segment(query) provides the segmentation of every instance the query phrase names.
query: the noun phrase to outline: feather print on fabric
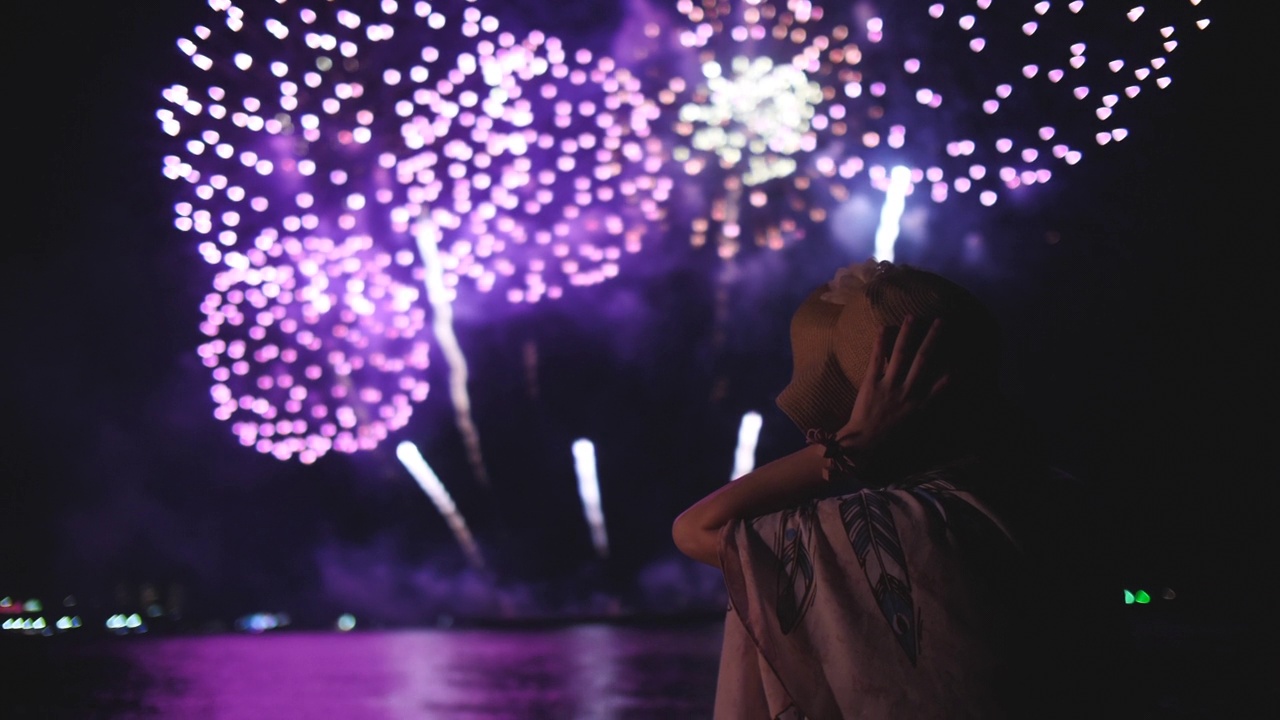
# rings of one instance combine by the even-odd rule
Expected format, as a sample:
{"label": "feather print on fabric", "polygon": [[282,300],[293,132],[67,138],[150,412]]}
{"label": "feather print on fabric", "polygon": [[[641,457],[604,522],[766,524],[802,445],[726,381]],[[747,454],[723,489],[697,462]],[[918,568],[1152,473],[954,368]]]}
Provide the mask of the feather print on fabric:
{"label": "feather print on fabric", "polygon": [[956,489],[951,483],[944,480],[931,480],[908,490],[925,506],[935,512],[941,525],[945,526],[948,521],[948,515],[943,500],[943,496],[952,494]]}
{"label": "feather print on fabric", "polygon": [[863,491],[845,497],[840,504],[841,517],[852,546],[880,608],[892,631],[911,662],[915,664],[919,653],[918,626],[905,557],[893,519],[888,499],[880,493]]}
{"label": "feather print on fabric", "polygon": [[780,520],[774,546],[775,555],[778,559],[778,570],[776,611],[781,633],[788,634],[797,626],[814,599],[815,583],[814,567],[808,547],[810,518],[801,516],[811,514],[812,507],[803,506],[799,509],[784,512]]}
{"label": "feather print on fabric", "polygon": [[[909,490],[924,506],[936,514],[941,526],[947,527],[948,531],[968,537],[968,546],[985,548],[977,554],[986,560],[985,565],[991,565],[998,554],[1019,553],[1017,543],[1009,537],[1004,528],[993,521],[991,517],[957,494],[959,490],[948,481],[933,480]],[[1018,563],[1014,557],[1008,556],[1008,563]]]}

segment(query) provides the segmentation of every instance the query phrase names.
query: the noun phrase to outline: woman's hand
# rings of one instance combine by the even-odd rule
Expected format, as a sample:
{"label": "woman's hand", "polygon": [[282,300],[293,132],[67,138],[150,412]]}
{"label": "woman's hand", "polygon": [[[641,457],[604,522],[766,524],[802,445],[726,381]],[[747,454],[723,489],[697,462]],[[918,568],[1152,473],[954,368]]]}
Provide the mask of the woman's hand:
{"label": "woman's hand", "polygon": [[[902,325],[888,359],[884,354],[895,328],[885,328],[877,340],[849,420],[836,436],[857,457],[883,446],[886,442],[897,439],[908,425],[946,386],[949,376],[942,371],[934,356],[940,324],[938,320],[922,331],[909,317]],[[709,494],[680,515],[673,525],[673,538],[678,548],[691,558],[719,568],[719,532],[732,519],[746,519],[784,508],[814,497],[831,487],[827,481],[830,460],[824,456],[823,445],[810,445],[801,450],[767,464]]]}
{"label": "woman's hand", "polygon": [[[909,428],[911,421],[937,397],[948,384],[950,376],[937,360],[936,353],[941,320],[936,318],[926,328],[909,315],[900,328],[884,327],[877,338],[849,420],[836,434],[837,441],[856,457],[872,455],[889,441],[896,440]],[[891,355],[884,352],[896,330]]]}

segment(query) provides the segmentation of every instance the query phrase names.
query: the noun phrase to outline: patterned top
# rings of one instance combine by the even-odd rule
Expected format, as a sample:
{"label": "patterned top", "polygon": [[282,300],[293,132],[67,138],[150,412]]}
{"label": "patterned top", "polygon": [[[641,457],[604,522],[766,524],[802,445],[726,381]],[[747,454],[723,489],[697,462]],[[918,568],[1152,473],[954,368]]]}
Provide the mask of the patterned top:
{"label": "patterned top", "polygon": [[730,598],[715,709],[716,720],[866,718],[1096,718],[1124,712],[1114,696],[1122,653],[1107,644],[1119,627],[1103,621],[1122,608],[1116,587],[1102,584],[1077,525],[1084,508],[1078,483],[1063,474],[1023,480],[995,506],[982,501],[971,489],[982,468],[973,466],[932,472],[892,488],[866,489],[728,525],[721,535],[720,558]]}

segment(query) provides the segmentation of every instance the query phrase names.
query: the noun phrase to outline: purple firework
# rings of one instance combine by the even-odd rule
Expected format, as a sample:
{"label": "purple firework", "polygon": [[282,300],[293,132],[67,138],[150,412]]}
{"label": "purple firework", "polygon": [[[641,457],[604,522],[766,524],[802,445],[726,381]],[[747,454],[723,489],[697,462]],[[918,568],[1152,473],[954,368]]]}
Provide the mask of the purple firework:
{"label": "purple firework", "polygon": [[[1169,85],[1169,57],[1190,32],[1207,25],[1197,0],[1167,1],[1148,9],[1099,2],[956,0],[947,2],[833,3],[827,8],[809,0],[679,0],[676,7],[689,24],[678,32],[681,45],[697,53],[697,62],[655,91],[676,141],[671,156],[686,175],[713,189],[711,198],[695,214],[690,231],[694,246],[714,237],[720,256],[731,259],[745,243],[778,249],[803,236],[806,227],[826,220],[830,208],[849,199],[860,184],[886,192],[899,166],[908,191],[925,188],[936,203],[960,194],[990,206],[1003,194],[1048,181],[1057,170],[1079,161],[1088,148],[1123,140],[1128,134],[1123,117],[1127,99]],[[667,31],[651,22],[644,31],[655,38]]]}
{"label": "purple firework", "polygon": [[658,112],[626,71],[581,49],[570,54],[558,39],[536,31],[519,41],[465,0],[443,11],[426,2],[355,3],[209,0],[209,20],[177,43],[189,60],[182,82],[166,88],[158,115],[165,133],[177,139],[162,171],[178,184],[175,226],[198,237],[198,252],[216,270],[204,305],[202,360],[212,373],[215,416],[229,422],[242,443],[279,457],[312,462],[332,448],[345,452],[371,449],[408,421],[414,403],[426,398],[427,332],[434,331],[451,368],[450,389],[479,477],[484,476],[465,389],[465,362],[451,330],[449,303],[463,279],[484,291],[500,287],[512,302],[559,297],[567,286],[594,284],[616,276],[625,257],[640,252],[645,236],[659,226],[672,182],[657,174],[661,154],[648,126]]}
{"label": "purple firework", "polygon": [[210,20],[177,43],[189,60],[181,83],[165,88],[158,117],[176,147],[164,160],[163,174],[176,182],[175,225],[197,238],[199,254],[217,269],[202,307],[206,317],[200,328],[209,339],[198,352],[211,373],[215,417],[229,422],[242,443],[278,457],[311,462],[332,449],[344,452],[371,449],[408,421],[413,403],[426,398],[427,320],[411,239],[393,233],[388,212],[405,201],[394,173],[397,134],[382,85],[382,70],[393,58],[393,38],[407,32],[428,33],[443,25],[444,17],[424,7],[384,1],[364,18],[330,2],[210,2]]}
{"label": "purple firework", "polygon": [[[398,164],[399,179],[410,185],[408,205],[396,215],[396,228],[440,237],[442,283],[451,294],[464,279],[482,291],[501,290],[512,303],[561,297],[566,287],[596,284],[616,276],[625,257],[641,251],[645,237],[659,230],[673,183],[660,174],[662,146],[650,129],[659,108],[641,93],[640,81],[608,57],[594,57],[587,49],[570,50],[558,39],[535,30],[523,38],[498,30],[498,20],[467,7],[461,27],[464,35],[475,39],[474,51],[459,54],[452,66],[436,75],[417,65],[402,80],[413,87],[412,100],[399,103],[404,141],[411,150]],[[422,51],[423,60],[436,60],[439,54],[429,46]]]}

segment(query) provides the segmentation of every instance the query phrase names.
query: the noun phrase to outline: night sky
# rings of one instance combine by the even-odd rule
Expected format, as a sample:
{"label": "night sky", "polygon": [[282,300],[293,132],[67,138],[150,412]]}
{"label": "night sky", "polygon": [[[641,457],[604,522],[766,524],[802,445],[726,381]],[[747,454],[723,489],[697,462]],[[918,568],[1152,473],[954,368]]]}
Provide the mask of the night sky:
{"label": "night sky", "polygon": [[[58,597],[69,593],[109,608],[120,587],[182,585],[192,617],[227,618],[253,610],[284,610],[319,621],[347,609],[395,623],[429,620],[439,612],[496,612],[493,589],[522,612],[600,612],[612,595],[636,611],[671,612],[718,607],[718,577],[677,556],[669,527],[677,512],[728,478],[739,417],[749,409],[764,414],[760,461],[798,447],[803,438],[772,404],[791,373],[786,324],[798,301],[837,267],[870,254],[815,234],[784,252],[744,254],[730,283],[720,261],[674,237],[647,252],[652,260],[608,283],[520,312],[492,303],[458,304],[457,334],[471,364],[473,402],[493,487],[473,482],[445,388],[445,364],[433,345],[429,396],[406,427],[372,453],[327,455],[313,466],[282,462],[239,445],[226,424],[213,418],[208,376],[195,352],[211,270],[172,221],[171,183],[159,174],[165,142],[154,113],[181,57],[173,46],[202,5],[194,0],[130,1],[77,7],[25,2],[9,20],[7,108],[11,129],[2,316],[5,427],[0,502],[0,595]],[[1176,588],[1188,602],[1217,610],[1249,595],[1248,568],[1273,531],[1267,517],[1275,478],[1273,249],[1274,115],[1262,98],[1274,75],[1269,17],[1220,0],[1207,6],[1214,23],[1177,60],[1172,87],[1144,102],[1124,144],[1101,149],[1026,198],[989,207],[931,204],[927,233],[899,241],[899,259],[951,275],[989,301],[1006,326],[1007,391],[1043,429],[1055,462],[1090,481],[1121,522],[1118,552],[1135,584]],[[442,519],[393,454],[399,439],[414,439],[450,490],[489,558],[490,575],[472,573]],[[614,30],[626,13],[622,4],[563,0],[509,10],[515,23],[544,18],[549,32],[589,39]],[[569,444],[583,436],[595,441],[612,557],[596,560],[577,496]],[[536,384],[527,374],[528,353],[536,353]],[[717,320],[717,293],[728,311]]]}

